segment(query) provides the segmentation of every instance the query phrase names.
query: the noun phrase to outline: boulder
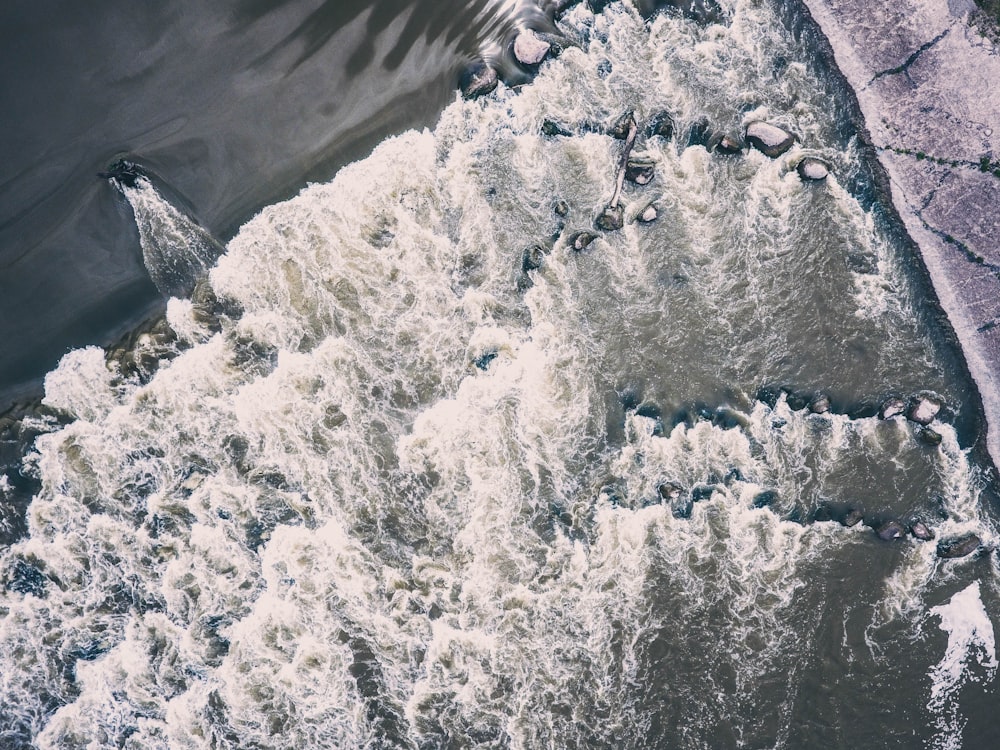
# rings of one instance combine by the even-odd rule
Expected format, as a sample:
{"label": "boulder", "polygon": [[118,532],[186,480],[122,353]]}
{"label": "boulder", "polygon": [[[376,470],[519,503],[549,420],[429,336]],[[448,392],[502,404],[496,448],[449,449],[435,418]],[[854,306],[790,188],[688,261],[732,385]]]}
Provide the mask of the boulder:
{"label": "boulder", "polygon": [[548,136],[568,136],[572,135],[570,131],[566,129],[554,121],[549,119],[544,119],[541,128],[542,134]]}
{"label": "boulder", "polygon": [[885,541],[890,541],[901,538],[907,533],[906,527],[898,521],[894,520],[890,520],[884,522],[876,528],[876,533],[879,538]]}
{"label": "boulder", "polygon": [[745,135],[748,143],[769,157],[775,158],[787,152],[795,142],[795,136],[787,131],[775,125],[764,122],[754,122],[747,126]]}
{"label": "boulder", "polygon": [[915,396],[911,401],[907,416],[910,420],[922,425],[927,425],[931,423],[937,415],[941,408],[942,404],[938,399],[930,396]]}
{"label": "boulder", "polygon": [[539,245],[535,245],[524,250],[522,256],[522,271],[526,273],[532,270],[536,270],[541,267],[544,261],[545,250]]}
{"label": "boulder", "polygon": [[861,510],[853,508],[847,511],[843,518],[842,523],[845,527],[850,528],[854,527],[863,520],[863,514]]}
{"label": "boulder", "polygon": [[620,205],[610,205],[605,207],[595,220],[595,226],[599,229],[605,231],[616,231],[621,229],[624,225],[624,208]]}
{"label": "boulder", "polygon": [[734,155],[742,153],[744,146],[743,142],[737,137],[729,135],[723,135],[715,146],[714,150],[718,153],[725,155]]}
{"label": "boulder", "polygon": [[965,535],[942,540],[938,543],[937,550],[938,557],[946,559],[951,559],[964,557],[970,555],[978,549],[981,543],[980,537],[972,533]]}
{"label": "boulder", "polygon": [[556,215],[563,217],[567,216],[569,212],[569,207],[565,200],[557,200],[553,205],[553,210]]}
{"label": "boulder", "polygon": [[801,179],[805,181],[821,181],[826,179],[829,173],[829,165],[822,160],[814,157],[806,157],[799,162],[796,169]]}
{"label": "boulder", "polygon": [[646,129],[647,136],[652,137],[661,137],[667,139],[672,137],[674,130],[674,122],[671,116],[665,111],[661,111],[652,117]]}
{"label": "boulder", "polygon": [[650,161],[637,159],[630,159],[627,163],[625,171],[625,178],[631,182],[640,186],[648,185],[653,179],[655,173],[654,168],[654,163]]}
{"label": "boulder", "polygon": [[906,408],[906,404],[902,399],[896,398],[890,398],[884,402],[879,412],[879,417],[884,420],[893,418],[903,414]]}
{"label": "boulder", "polygon": [[499,79],[496,70],[484,61],[480,60],[469,66],[463,73],[460,80],[460,86],[463,97],[470,99],[485,95],[491,92],[497,87]]}
{"label": "boulder", "polygon": [[657,491],[661,499],[668,502],[673,502],[680,498],[683,492],[683,487],[676,482],[668,481],[658,484]]}
{"label": "boulder", "polygon": [[920,521],[914,521],[910,526],[910,532],[914,538],[923,541],[928,541],[934,538],[934,533],[927,525]]}
{"label": "boulder", "polygon": [[658,212],[655,205],[650,204],[637,215],[637,220],[642,223],[650,223],[656,220],[658,216]]}
{"label": "boulder", "polygon": [[921,441],[925,444],[933,447],[938,446],[942,443],[943,438],[940,433],[929,427],[924,427],[919,431],[918,435]]}
{"label": "boulder", "polygon": [[810,402],[809,407],[810,411],[815,414],[826,414],[830,409],[830,403],[829,398],[824,395],[818,395]]}
{"label": "boulder", "polygon": [[569,246],[575,251],[579,252],[587,248],[596,238],[594,234],[584,231],[579,231],[571,235],[568,239]]}
{"label": "boulder", "polygon": [[516,60],[523,65],[531,67],[539,65],[551,51],[551,44],[537,35],[533,29],[525,29],[518,34],[514,41],[513,52]]}

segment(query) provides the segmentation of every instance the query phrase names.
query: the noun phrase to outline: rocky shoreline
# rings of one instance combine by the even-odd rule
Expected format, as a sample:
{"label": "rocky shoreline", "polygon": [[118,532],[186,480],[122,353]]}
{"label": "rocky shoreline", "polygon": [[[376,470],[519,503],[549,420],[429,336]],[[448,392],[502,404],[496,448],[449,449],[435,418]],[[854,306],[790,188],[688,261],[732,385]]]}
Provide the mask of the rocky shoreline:
{"label": "rocky shoreline", "polygon": [[802,0],[802,9],[829,44],[836,65],[854,93],[868,137],[886,174],[888,193],[905,228],[918,247],[937,296],[955,332],[971,375],[978,387],[987,425],[986,449],[995,466],[1000,464],[1000,314],[1000,217],[995,209],[1000,203],[1000,97],[993,83],[1000,74],[1000,51],[969,21],[976,8],[972,0],[951,0],[946,4],[927,4],[912,0],[879,7],[850,0]]}

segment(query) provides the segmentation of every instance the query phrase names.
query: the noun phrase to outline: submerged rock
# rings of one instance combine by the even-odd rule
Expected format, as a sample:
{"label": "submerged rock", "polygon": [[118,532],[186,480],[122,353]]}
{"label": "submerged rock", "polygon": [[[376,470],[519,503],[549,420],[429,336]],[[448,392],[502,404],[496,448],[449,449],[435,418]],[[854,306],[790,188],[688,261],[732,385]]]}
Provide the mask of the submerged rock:
{"label": "submerged rock", "polygon": [[460,88],[464,98],[471,99],[485,95],[495,90],[498,84],[499,78],[496,70],[484,61],[480,60],[469,66],[463,73],[460,80]]}
{"label": "submerged rock", "polygon": [[534,245],[524,250],[522,256],[522,271],[526,273],[532,270],[536,270],[541,267],[544,261],[545,251],[540,245]]}
{"label": "submerged rock", "polygon": [[775,158],[787,152],[795,142],[795,136],[787,131],[775,125],[764,122],[754,122],[746,127],[746,139],[749,144],[771,158]]}
{"label": "submerged rock", "polygon": [[911,402],[908,414],[908,418],[918,424],[927,425],[931,423],[940,411],[942,404],[938,399],[928,396],[915,396]]}
{"label": "submerged rock", "polygon": [[673,136],[674,130],[674,122],[670,114],[665,111],[660,111],[651,118],[646,130],[648,137],[659,137],[669,139]]}
{"label": "submerged rock", "polygon": [[596,235],[586,231],[580,231],[572,234],[568,239],[569,246],[575,251],[581,251],[585,249],[596,239]]}
{"label": "submerged rock", "polygon": [[951,559],[964,557],[969,555],[976,551],[981,544],[981,540],[976,534],[970,533],[965,535],[942,540],[938,543],[937,550],[938,557],[946,559]]}
{"label": "submerged rock", "polygon": [[525,29],[518,34],[514,41],[513,48],[514,57],[521,64],[529,67],[539,65],[551,51],[551,44],[540,37],[531,29]]}
{"label": "submerged rock", "polygon": [[549,119],[545,119],[542,124],[541,129],[542,134],[548,136],[571,136],[572,133],[554,121]]}
{"label": "submerged rock", "polygon": [[653,179],[655,173],[654,168],[655,166],[653,162],[641,159],[630,159],[627,163],[625,171],[625,178],[629,181],[640,186],[648,185]]}
{"label": "submerged rock", "polygon": [[829,173],[829,165],[822,160],[814,157],[806,157],[799,162],[796,169],[801,179],[805,181],[821,181],[826,179]]}
{"label": "submerged rock", "polygon": [[621,229],[624,225],[624,208],[620,205],[611,206],[610,205],[605,207],[595,220],[595,226],[604,231],[616,231]]}
{"label": "submerged rock", "polygon": [[928,541],[934,538],[934,532],[921,521],[914,521],[910,526],[910,532],[914,538],[923,541]]}
{"label": "submerged rock", "polygon": [[676,482],[669,481],[661,483],[657,488],[658,495],[665,501],[672,502],[680,498],[683,492],[683,487]]}
{"label": "submerged rock", "polygon": [[854,508],[847,511],[842,520],[842,524],[847,528],[851,528],[860,523],[863,519],[863,514],[861,510]]}
{"label": "submerged rock", "polygon": [[557,200],[553,205],[553,210],[556,215],[563,217],[567,216],[569,212],[569,207],[566,201],[562,200]]}
{"label": "submerged rock", "polygon": [[880,419],[886,420],[903,414],[906,408],[906,403],[902,399],[896,398],[890,398],[884,402],[880,410],[879,415]]}
{"label": "submerged rock", "polygon": [[884,522],[876,528],[876,533],[879,538],[885,541],[891,541],[903,537],[907,532],[906,527],[898,521],[894,520],[890,520]]}

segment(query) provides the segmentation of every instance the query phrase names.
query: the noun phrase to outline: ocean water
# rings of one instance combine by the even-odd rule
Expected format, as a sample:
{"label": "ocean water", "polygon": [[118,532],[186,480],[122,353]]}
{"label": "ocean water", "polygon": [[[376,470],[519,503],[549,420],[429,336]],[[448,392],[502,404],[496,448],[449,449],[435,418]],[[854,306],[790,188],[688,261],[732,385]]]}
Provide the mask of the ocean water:
{"label": "ocean water", "polygon": [[[668,12],[646,19],[628,5],[571,9],[557,25],[566,49],[533,79],[469,102],[456,95],[433,128],[388,137],[370,155],[246,222],[196,289],[167,303],[168,335],[146,337],[139,367],[92,346],[70,352],[44,382],[49,417],[22,467],[40,486],[27,511],[27,532],[0,556],[0,736],[6,748],[616,748],[985,747],[998,737],[995,626],[1000,616],[994,474],[978,452],[978,399],[935,311],[909,246],[892,232],[864,178],[868,158],[821,67],[768,3],[723,1],[715,24]],[[133,211],[149,276],[165,291],[188,286],[214,259],[202,229],[149,180],[122,191]],[[641,126],[634,154],[655,165],[652,183],[624,187],[625,227],[597,232],[593,220],[612,196],[622,143],[602,131],[628,110]],[[708,150],[697,134],[704,118],[715,131],[736,133],[760,119],[797,133],[797,145],[776,160],[752,149],[733,157]],[[941,540],[974,531],[984,544],[972,557],[940,560],[934,541],[877,539],[872,527],[891,518],[925,522]],[[882,420],[875,413],[885,398],[928,392],[944,402],[934,446],[903,416]],[[803,183],[794,168],[805,154],[828,160],[833,174],[823,183]],[[662,110],[675,120],[673,138],[648,135],[645,126]],[[849,528],[834,520],[850,507],[863,510],[865,522]],[[571,247],[580,230],[597,236],[582,252]],[[822,393],[831,411],[813,414],[807,403]],[[569,135],[544,135],[547,120]],[[653,204],[656,221],[635,220]]]}

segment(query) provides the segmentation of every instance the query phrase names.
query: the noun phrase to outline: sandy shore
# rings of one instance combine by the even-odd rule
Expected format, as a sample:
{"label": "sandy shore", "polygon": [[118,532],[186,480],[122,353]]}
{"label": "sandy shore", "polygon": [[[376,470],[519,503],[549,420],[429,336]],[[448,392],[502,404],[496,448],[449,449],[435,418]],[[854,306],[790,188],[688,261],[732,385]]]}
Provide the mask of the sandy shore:
{"label": "sandy shore", "polygon": [[910,0],[874,5],[858,0],[802,0],[832,47],[838,67],[854,90],[871,139],[889,178],[893,202],[911,237],[918,244],[940,302],[951,321],[981,394],[988,424],[987,447],[995,464],[1000,465],[1000,84],[1000,51],[968,21],[975,8],[971,0],[928,2]]}

